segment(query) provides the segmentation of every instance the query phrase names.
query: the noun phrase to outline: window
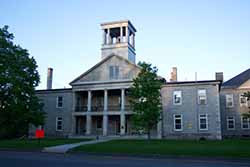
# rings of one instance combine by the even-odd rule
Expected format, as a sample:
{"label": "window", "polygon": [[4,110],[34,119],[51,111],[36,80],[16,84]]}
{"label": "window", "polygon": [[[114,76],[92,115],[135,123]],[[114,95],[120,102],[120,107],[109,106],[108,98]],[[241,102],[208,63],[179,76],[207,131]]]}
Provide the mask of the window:
{"label": "window", "polygon": [[174,91],[173,94],[173,104],[176,105],[181,105],[182,103],[182,92],[180,91]]}
{"label": "window", "polygon": [[174,130],[177,131],[182,131],[183,130],[182,119],[182,115],[174,115]]}
{"label": "window", "polygon": [[239,97],[240,106],[247,106],[247,97],[244,97],[243,94],[240,94]]}
{"label": "window", "polygon": [[62,96],[58,96],[57,99],[57,108],[62,108],[63,106],[63,97]]}
{"label": "window", "polygon": [[234,130],[235,128],[235,120],[234,116],[231,116],[227,117],[227,129],[230,130]]}
{"label": "window", "polygon": [[208,123],[207,114],[203,114],[199,115],[199,130],[208,130]]}
{"label": "window", "polygon": [[246,117],[241,117],[241,128],[244,129],[249,129],[250,127],[250,118]]}
{"label": "window", "polygon": [[206,90],[204,89],[200,90],[198,90],[198,104],[203,105],[205,105],[207,101]]}
{"label": "window", "polygon": [[228,108],[232,108],[234,106],[233,99],[233,94],[227,94],[226,97],[226,107]]}
{"label": "window", "polygon": [[109,69],[110,79],[118,79],[119,77],[119,67],[117,66],[110,66]]}
{"label": "window", "polygon": [[63,129],[62,128],[63,122],[62,117],[57,117],[56,120],[56,131],[62,131]]}

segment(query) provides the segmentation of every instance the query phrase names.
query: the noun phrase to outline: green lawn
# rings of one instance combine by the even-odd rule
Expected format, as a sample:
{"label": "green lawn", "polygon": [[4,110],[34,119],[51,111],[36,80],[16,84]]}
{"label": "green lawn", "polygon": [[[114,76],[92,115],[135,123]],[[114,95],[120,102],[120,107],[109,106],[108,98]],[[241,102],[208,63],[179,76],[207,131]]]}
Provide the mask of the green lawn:
{"label": "green lawn", "polygon": [[27,139],[29,140],[21,139],[23,140],[18,139],[8,140],[0,140],[0,149],[36,149],[38,150],[43,148],[44,147],[59,145],[73,143],[85,141],[91,139],[63,139],[45,138],[46,139],[41,139],[40,144],[40,146],[37,139]]}
{"label": "green lawn", "polygon": [[185,156],[196,156],[217,157],[235,157],[233,158],[241,157],[250,158],[250,140],[234,140],[212,141],[196,141],[178,140],[180,141],[174,140],[154,140],[150,141],[142,140],[115,140],[107,142],[91,145],[87,145],[78,147],[73,150],[75,152],[79,152],[102,153],[124,154],[139,155],[162,155]]}

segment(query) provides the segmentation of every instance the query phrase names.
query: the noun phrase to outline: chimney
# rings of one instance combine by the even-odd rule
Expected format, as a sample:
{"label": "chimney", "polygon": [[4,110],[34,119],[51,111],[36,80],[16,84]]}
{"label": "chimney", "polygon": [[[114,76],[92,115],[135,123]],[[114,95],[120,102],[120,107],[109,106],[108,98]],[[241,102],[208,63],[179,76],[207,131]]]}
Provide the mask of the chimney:
{"label": "chimney", "polygon": [[216,72],[215,75],[215,79],[220,81],[223,82],[224,78],[223,76],[223,72]]}
{"label": "chimney", "polygon": [[47,89],[52,89],[52,84],[53,72],[53,68],[48,68],[47,75]]}
{"label": "chimney", "polygon": [[177,67],[173,67],[172,70],[171,75],[170,82],[177,82]]}

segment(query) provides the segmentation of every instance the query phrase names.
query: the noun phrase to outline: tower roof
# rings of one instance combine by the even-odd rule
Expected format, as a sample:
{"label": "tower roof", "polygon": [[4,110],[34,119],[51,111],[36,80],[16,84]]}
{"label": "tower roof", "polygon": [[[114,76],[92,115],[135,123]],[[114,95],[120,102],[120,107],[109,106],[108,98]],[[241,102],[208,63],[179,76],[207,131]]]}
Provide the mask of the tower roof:
{"label": "tower roof", "polygon": [[111,28],[123,26],[127,26],[131,27],[134,32],[136,32],[136,28],[134,27],[130,21],[131,20],[119,20],[121,21],[117,21],[107,22],[101,23],[101,27],[104,29],[107,28]]}

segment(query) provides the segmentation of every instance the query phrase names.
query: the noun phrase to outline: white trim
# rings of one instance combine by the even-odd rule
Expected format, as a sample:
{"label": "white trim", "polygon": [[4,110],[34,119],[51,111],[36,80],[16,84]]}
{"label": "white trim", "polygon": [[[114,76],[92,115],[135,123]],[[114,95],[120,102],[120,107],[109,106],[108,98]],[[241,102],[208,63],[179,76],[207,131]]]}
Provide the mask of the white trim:
{"label": "white trim", "polygon": [[[208,115],[206,114],[199,114],[199,129],[200,131],[204,131],[208,130]],[[201,129],[200,125],[202,124],[200,124],[201,122],[200,123],[201,115],[205,115],[206,116],[202,118],[204,119],[205,117],[206,121],[206,128],[205,129]]]}
{"label": "white trim", "polygon": [[[243,97],[242,95],[244,94],[239,94],[239,101],[240,107],[245,106],[247,107],[248,105],[247,97]],[[241,98],[245,98],[246,102],[245,104],[243,103],[241,103]]]}
{"label": "white trim", "polygon": [[[172,96],[173,104],[174,105],[182,105],[182,91],[180,90],[176,90],[174,91],[173,91],[172,95],[173,97]],[[180,91],[180,103],[175,103],[175,94],[178,94]]]}
{"label": "white trim", "polygon": [[[63,108],[63,96],[57,96],[56,104],[56,108]],[[62,97],[62,106],[58,106],[59,102],[59,97]]]}
{"label": "white trim", "polygon": [[[56,117],[56,131],[63,131],[63,118],[61,117]],[[61,125],[62,129],[58,129],[58,122],[61,121]],[[61,120],[59,120],[57,119],[61,118]]]}
{"label": "white trim", "polygon": [[[250,128],[250,118],[249,118],[242,116],[241,117],[241,129],[245,130],[249,130]],[[244,128],[243,125],[243,118],[246,118],[247,118],[247,121],[248,128]]]}
{"label": "white trim", "polygon": [[[201,105],[206,105],[207,103],[207,93],[206,89],[198,89],[197,92],[198,104]],[[201,104],[200,99],[200,93],[199,92],[201,91],[205,91],[205,103],[203,104]]]}
{"label": "white trim", "polygon": [[[173,115],[174,125],[174,131],[183,131],[183,118],[182,114],[175,114]],[[175,117],[177,116],[180,116],[180,118],[176,118],[182,120],[181,121],[181,129],[176,129],[176,121],[175,123],[176,119]]]}
{"label": "white trim", "polygon": [[[227,94],[225,95],[226,99],[226,108],[233,108],[234,106],[234,98],[233,94]],[[232,100],[232,104],[230,107],[228,104],[230,97]]]}
{"label": "white trim", "polygon": [[[235,116],[227,116],[227,130],[235,130]],[[234,128],[229,128],[229,122],[230,120],[234,122],[233,123]],[[231,117],[232,117],[232,119],[228,118]]]}

